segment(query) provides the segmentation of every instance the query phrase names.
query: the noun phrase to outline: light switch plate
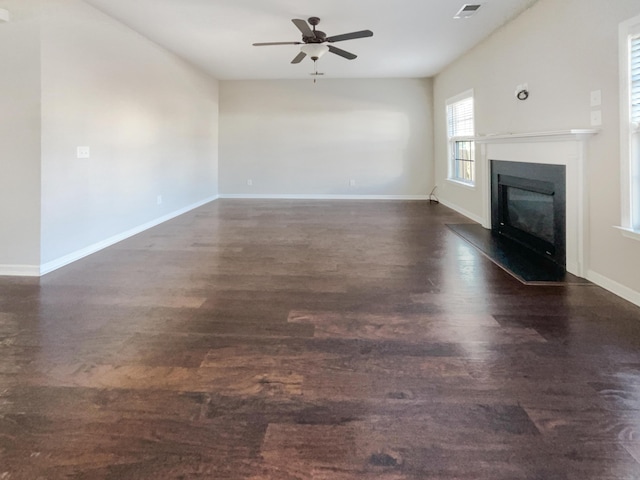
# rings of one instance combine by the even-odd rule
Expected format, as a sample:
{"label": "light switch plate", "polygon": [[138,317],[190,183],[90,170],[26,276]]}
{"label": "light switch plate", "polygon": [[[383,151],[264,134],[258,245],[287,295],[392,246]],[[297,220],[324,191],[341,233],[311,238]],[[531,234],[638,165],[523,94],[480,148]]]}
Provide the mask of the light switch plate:
{"label": "light switch plate", "polygon": [[595,110],[591,112],[591,126],[598,126],[602,125],[602,121],[601,110]]}
{"label": "light switch plate", "polygon": [[591,92],[590,97],[590,106],[593,107],[600,106],[601,104],[601,90],[595,90]]}

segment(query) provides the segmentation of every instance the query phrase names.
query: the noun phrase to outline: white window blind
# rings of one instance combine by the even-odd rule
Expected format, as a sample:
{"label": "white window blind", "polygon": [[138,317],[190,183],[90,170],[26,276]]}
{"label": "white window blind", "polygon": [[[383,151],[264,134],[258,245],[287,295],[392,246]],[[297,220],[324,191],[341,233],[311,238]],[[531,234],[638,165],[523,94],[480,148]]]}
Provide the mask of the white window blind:
{"label": "white window blind", "polygon": [[620,78],[620,114],[621,204],[621,227],[624,235],[640,240],[640,15],[620,23],[619,28]]}
{"label": "white window blind", "polygon": [[472,185],[475,183],[475,143],[472,138],[468,138],[474,136],[474,105],[472,92],[466,92],[447,102],[447,134],[449,142],[449,156],[450,160],[449,177],[450,179]]}
{"label": "white window blind", "polygon": [[449,138],[464,136],[474,136],[474,119],[473,98],[469,97],[448,105],[447,106],[448,134]]}
{"label": "white window blind", "polygon": [[640,35],[630,38],[630,101],[631,99],[630,110],[631,122],[634,123],[636,128],[637,128],[640,123]]}

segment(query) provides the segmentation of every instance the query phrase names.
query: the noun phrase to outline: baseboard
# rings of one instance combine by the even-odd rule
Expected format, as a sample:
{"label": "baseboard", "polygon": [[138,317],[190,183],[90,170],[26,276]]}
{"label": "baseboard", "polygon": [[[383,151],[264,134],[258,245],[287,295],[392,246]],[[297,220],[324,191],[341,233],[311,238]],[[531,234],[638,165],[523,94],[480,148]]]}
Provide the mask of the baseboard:
{"label": "baseboard", "polygon": [[406,200],[428,200],[428,195],[348,195],[326,194],[220,194],[218,198],[225,199],[289,199],[312,200]]}
{"label": "baseboard", "polygon": [[0,276],[17,276],[32,277],[36,277],[40,276],[40,267],[37,265],[0,265]]}
{"label": "baseboard", "polygon": [[640,292],[636,291],[592,270],[587,271],[587,279],[605,289],[630,302],[640,307]]}
{"label": "baseboard", "polygon": [[439,202],[443,205],[454,210],[464,216],[478,223],[483,224],[483,218],[475,214],[470,212],[465,209],[443,199],[439,199]]}
{"label": "baseboard", "polygon": [[99,251],[122,241],[135,235],[190,211],[201,206],[216,200],[219,196],[212,196],[148,222],[88,246],[59,258],[41,265],[39,269],[39,275],[44,275]]}

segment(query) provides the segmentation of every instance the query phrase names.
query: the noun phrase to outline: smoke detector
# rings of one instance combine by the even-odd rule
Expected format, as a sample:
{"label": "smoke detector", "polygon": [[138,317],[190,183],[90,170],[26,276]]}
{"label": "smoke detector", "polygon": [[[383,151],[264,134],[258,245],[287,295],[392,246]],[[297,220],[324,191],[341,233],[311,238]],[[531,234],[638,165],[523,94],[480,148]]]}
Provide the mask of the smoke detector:
{"label": "smoke detector", "polygon": [[459,19],[468,18],[474,15],[478,10],[482,6],[479,4],[464,4],[454,17],[454,19]]}

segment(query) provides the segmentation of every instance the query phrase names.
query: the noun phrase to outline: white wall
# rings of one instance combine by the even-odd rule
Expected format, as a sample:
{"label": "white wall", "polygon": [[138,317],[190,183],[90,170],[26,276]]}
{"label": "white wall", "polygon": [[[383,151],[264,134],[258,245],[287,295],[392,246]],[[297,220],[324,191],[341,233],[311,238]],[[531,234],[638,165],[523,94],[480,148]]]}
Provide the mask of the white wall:
{"label": "white wall", "polygon": [[[423,196],[428,194],[433,181],[432,106],[432,87],[430,79],[347,80],[321,79],[315,84],[310,79],[271,81],[220,81],[220,193],[247,195],[364,195]],[[357,182],[355,188],[348,185],[351,178]],[[247,186],[247,179],[253,180],[253,186]]]}
{"label": "white wall", "polygon": [[[437,76],[434,81],[436,179],[442,199],[474,215],[481,215],[482,200],[477,190],[457,186],[445,180],[447,172],[445,114],[445,99],[467,89],[474,88],[476,105],[476,130],[477,134],[539,131],[590,127],[590,90],[602,89],[602,132],[589,141],[588,156],[590,227],[588,259],[590,267],[589,277],[634,301],[640,300],[640,242],[624,237],[611,226],[620,224],[620,184],[618,82],[618,23],[640,13],[640,3],[636,0],[616,0],[610,3],[599,0],[541,0],[530,9],[497,32]],[[528,82],[531,97],[523,103],[513,97],[516,85]]]}
{"label": "white wall", "polygon": [[[123,25],[82,2],[74,0],[46,0],[42,25],[42,263],[51,262],[217,195],[217,171],[218,99],[217,82]],[[86,146],[91,148],[91,159],[76,159],[76,146]],[[157,204],[157,196],[162,195],[162,205]]]}
{"label": "white wall", "polygon": [[5,273],[26,274],[36,274],[40,260],[40,79],[40,64],[39,13],[36,5],[20,0],[0,2],[0,7],[9,9],[13,18],[9,23],[0,22],[0,270]]}

